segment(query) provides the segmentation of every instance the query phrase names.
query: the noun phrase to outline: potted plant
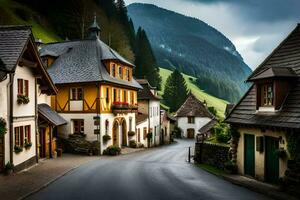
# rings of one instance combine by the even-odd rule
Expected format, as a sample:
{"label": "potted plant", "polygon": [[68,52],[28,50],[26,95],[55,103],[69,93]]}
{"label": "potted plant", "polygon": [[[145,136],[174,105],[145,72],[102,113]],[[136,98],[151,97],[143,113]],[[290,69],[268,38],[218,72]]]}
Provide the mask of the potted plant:
{"label": "potted plant", "polygon": [[23,148],[19,146],[14,146],[14,152],[17,154],[23,151]]}
{"label": "potted plant", "polygon": [[30,149],[32,145],[32,142],[28,142],[26,141],[24,146],[26,150]]}
{"label": "potted plant", "polygon": [[4,170],[5,174],[5,175],[9,175],[13,173],[14,165],[12,163],[8,162],[5,166]]}
{"label": "potted plant", "polygon": [[109,141],[110,139],[111,141],[111,136],[110,136],[106,134],[107,135],[103,135],[102,139],[103,137],[103,142],[105,142],[105,143]]}
{"label": "potted plant", "polygon": [[105,155],[115,156],[121,154],[121,148],[117,146],[112,145],[112,146],[107,147],[103,152],[104,156]]}
{"label": "potted plant", "polygon": [[129,131],[128,134],[128,136],[132,137],[133,136],[136,134],[134,131]]}
{"label": "potted plant", "polygon": [[283,159],[287,158],[287,153],[285,149],[281,148],[277,149],[275,153],[276,153],[279,158]]}
{"label": "potted plant", "polygon": [[4,118],[0,118],[0,137],[2,137],[6,134],[7,130],[6,126],[6,122]]}
{"label": "potted plant", "polygon": [[129,143],[129,147],[133,148],[137,148],[137,144],[135,140],[130,140]]}
{"label": "potted plant", "polygon": [[148,138],[146,139],[152,139],[152,132],[149,132],[146,137]]}
{"label": "potted plant", "polygon": [[17,103],[20,104],[28,104],[30,102],[29,97],[25,95],[19,94],[17,97]]}
{"label": "potted plant", "polygon": [[236,174],[238,170],[238,168],[236,164],[237,163],[235,163],[230,160],[228,161],[224,164],[225,171],[230,174]]}

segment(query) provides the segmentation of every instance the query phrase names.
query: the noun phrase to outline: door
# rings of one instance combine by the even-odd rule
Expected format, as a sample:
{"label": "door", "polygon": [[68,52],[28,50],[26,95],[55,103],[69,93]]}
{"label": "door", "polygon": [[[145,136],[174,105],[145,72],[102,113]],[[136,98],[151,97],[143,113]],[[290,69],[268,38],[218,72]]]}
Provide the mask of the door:
{"label": "door", "polygon": [[279,146],[279,142],[277,138],[271,137],[265,137],[265,181],[271,183],[278,183],[279,177],[279,159],[277,153],[276,155],[276,150],[278,150]]}
{"label": "door", "polygon": [[40,128],[39,133],[39,157],[41,158],[45,158],[46,156],[46,143],[45,132],[45,128]]}
{"label": "door", "polygon": [[122,130],[121,133],[122,131],[122,146],[127,146],[127,128],[125,119],[124,119],[121,126]]}
{"label": "door", "polygon": [[244,174],[253,177],[255,176],[255,150],[254,139],[254,135],[246,134],[244,136]]}
{"label": "door", "polygon": [[4,142],[4,137],[0,137],[0,172],[3,171],[5,163],[4,162],[5,157],[4,159],[5,156],[4,153],[4,144],[5,140]]}
{"label": "door", "polygon": [[188,129],[187,132],[187,137],[193,139],[195,136],[195,130],[193,129]]}
{"label": "door", "polygon": [[113,125],[113,139],[112,137],[113,141],[113,145],[118,146],[119,146],[118,136],[119,132],[119,125],[117,121],[115,121]]}

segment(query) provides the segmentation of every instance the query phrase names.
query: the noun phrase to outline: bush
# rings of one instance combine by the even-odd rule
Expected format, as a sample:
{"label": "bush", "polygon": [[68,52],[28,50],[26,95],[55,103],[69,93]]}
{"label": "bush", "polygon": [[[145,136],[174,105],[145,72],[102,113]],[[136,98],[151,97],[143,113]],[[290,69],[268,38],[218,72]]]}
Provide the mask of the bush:
{"label": "bush", "polygon": [[132,137],[133,136],[136,134],[134,131],[129,131],[128,134],[128,136]]}
{"label": "bush", "polygon": [[139,142],[137,144],[137,148],[143,148],[144,146],[145,145]]}
{"label": "bush", "polygon": [[221,143],[227,143],[230,139],[231,137],[229,132],[229,128],[228,124],[222,123],[218,123],[215,127],[214,125],[213,132],[215,136],[217,141]]}
{"label": "bush", "polygon": [[137,144],[135,140],[130,140],[129,143],[129,147],[133,148],[137,148]]}
{"label": "bush", "polygon": [[276,153],[276,154],[279,158],[284,159],[287,157],[287,153],[285,149],[281,148],[280,148],[278,149],[277,149],[275,153]]}
{"label": "bush", "polygon": [[5,119],[4,118],[0,118],[0,137],[4,136],[6,134],[7,130],[6,125],[7,125]]}
{"label": "bush", "polygon": [[107,147],[103,152],[104,156],[105,155],[115,156],[121,154],[121,148],[117,146],[112,145],[112,146]]}
{"label": "bush", "polygon": [[12,173],[14,169],[14,164],[13,164],[10,162],[8,162],[5,166],[4,171],[6,176],[7,175],[8,175]]}
{"label": "bush", "polygon": [[181,138],[182,136],[181,132],[182,134],[182,130],[177,126],[175,126],[174,129],[174,134],[175,138]]}
{"label": "bush", "polygon": [[213,107],[208,107],[209,112],[215,116],[217,115],[217,109],[216,111],[215,107],[211,106]]}
{"label": "bush", "polygon": [[294,133],[295,134],[291,134],[287,136],[287,147],[290,157],[291,160],[294,160],[298,158],[296,157],[300,158],[300,146],[298,145],[300,142],[300,137],[299,135]]}
{"label": "bush", "polygon": [[146,137],[148,138],[146,139],[152,139],[153,134],[151,133],[153,132],[149,132]]}
{"label": "bush", "polygon": [[107,135],[103,135],[103,142],[105,142],[105,143],[110,140],[111,140],[111,136]]}

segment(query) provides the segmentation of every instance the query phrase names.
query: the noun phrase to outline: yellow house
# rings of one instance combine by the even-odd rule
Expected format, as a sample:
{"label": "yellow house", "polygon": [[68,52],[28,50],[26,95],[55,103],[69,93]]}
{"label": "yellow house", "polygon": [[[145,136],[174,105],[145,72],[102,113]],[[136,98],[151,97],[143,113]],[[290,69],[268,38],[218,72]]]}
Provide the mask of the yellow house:
{"label": "yellow house", "polygon": [[226,121],[238,129],[240,136],[233,144],[233,159],[237,164],[239,173],[264,181],[272,183],[278,183],[280,177],[283,177],[287,168],[287,160],[292,158],[291,153],[287,147],[292,138],[299,137],[300,123],[299,91],[300,89],[299,79],[300,73],[299,69],[300,63],[300,57],[299,53],[300,45],[300,26],[298,25],[292,32],[266,59],[250,76],[247,81],[253,84],[244,96],[228,115]]}
{"label": "yellow house", "polygon": [[[94,22],[89,28],[89,35],[87,39],[54,43],[48,44],[41,48],[40,54],[48,68],[48,72],[58,89],[58,94],[52,97],[51,104],[52,108],[68,121],[67,125],[62,126],[58,128],[58,134],[63,137],[68,137],[69,134],[84,134],[89,141],[100,141],[101,152],[108,146],[112,145],[121,146],[127,146],[129,142],[128,135],[128,131],[135,131],[135,114],[137,110],[137,91],[142,88],[133,77],[132,73],[135,66],[128,61],[100,40],[100,29],[95,18]],[[110,135],[110,140],[103,141],[103,135]]]}

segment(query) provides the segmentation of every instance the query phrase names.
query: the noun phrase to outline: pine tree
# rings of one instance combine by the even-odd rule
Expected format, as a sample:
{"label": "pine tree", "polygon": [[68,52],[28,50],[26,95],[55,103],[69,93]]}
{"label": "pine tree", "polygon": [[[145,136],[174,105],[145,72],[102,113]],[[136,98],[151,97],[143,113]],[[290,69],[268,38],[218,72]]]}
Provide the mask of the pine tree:
{"label": "pine tree", "polygon": [[135,63],[136,67],[135,72],[135,76],[138,78],[144,78],[148,79],[148,80],[151,85],[160,89],[161,85],[161,78],[159,74],[159,69],[156,62],[150,43],[148,39],[145,31],[141,28],[139,28],[137,32],[136,38],[135,41],[136,42],[135,47],[135,57],[136,55]]}
{"label": "pine tree", "polygon": [[177,111],[183,103],[184,103],[188,96],[188,91],[185,80],[180,72],[176,69],[168,78],[166,82],[166,83],[163,96],[164,102],[164,103],[170,107],[170,111],[173,112]]}

